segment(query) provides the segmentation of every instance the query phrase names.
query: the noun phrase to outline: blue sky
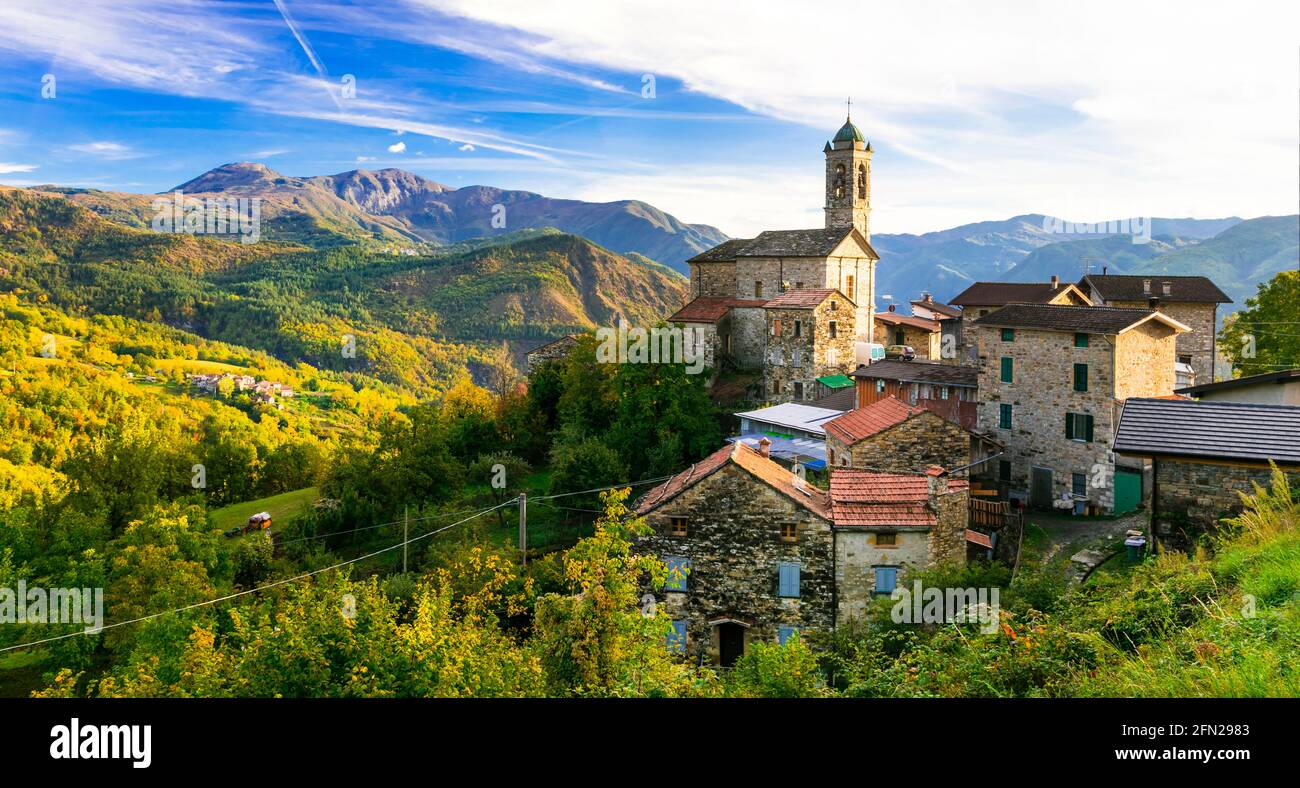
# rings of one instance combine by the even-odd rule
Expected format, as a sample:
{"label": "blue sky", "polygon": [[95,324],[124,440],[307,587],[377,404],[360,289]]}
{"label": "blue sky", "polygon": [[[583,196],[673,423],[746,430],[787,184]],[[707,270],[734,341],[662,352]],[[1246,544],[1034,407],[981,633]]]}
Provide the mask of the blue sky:
{"label": "blue sky", "polygon": [[[406,0],[386,4],[297,0],[76,3],[59,0],[7,0],[0,16],[0,184],[56,183],[135,192],[160,192],[222,163],[253,159],[291,176],[397,166],[454,187],[480,183],[588,200],[644,199],[690,222],[712,223],[731,235],[821,224],[821,146],[843,120],[845,95],[854,96],[854,119],[873,142],[874,231],[919,232],[1028,212],[1045,212],[1080,221],[1135,216],[1250,216],[1297,212],[1300,18],[1288,3],[1091,5],[1085,15],[1073,4],[1004,4],[980,11],[959,2],[755,4],[741,14],[734,4],[658,0],[654,3]],[[55,96],[42,98],[45,75],[53,75]],[[654,97],[642,95],[646,74],[654,77]],[[355,97],[344,90],[347,75],[355,79]]]}

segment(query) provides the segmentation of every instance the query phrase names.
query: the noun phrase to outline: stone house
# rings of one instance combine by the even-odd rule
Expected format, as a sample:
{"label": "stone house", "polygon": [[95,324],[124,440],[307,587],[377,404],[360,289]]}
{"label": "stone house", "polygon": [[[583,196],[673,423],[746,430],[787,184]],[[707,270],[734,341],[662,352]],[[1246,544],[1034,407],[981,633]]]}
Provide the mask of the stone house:
{"label": "stone house", "polygon": [[883,399],[893,397],[905,403],[934,411],[970,430],[977,429],[977,413],[978,369],[974,366],[962,366],[920,361],[883,360],[859,367],[849,375],[855,382],[855,406],[861,408]]}
{"label": "stone house", "polygon": [[762,308],[767,301],[719,296],[703,296],[695,299],[667,319],[669,323],[694,330],[701,339],[704,355],[704,366],[715,371],[720,371],[722,360],[740,369],[758,369],[762,367],[766,343]]}
{"label": "stone house", "polygon": [[813,487],[766,456],[766,444],[755,450],[738,443],[721,449],[644,494],[634,507],[654,532],[637,540],[634,550],[656,554],[671,569],[668,586],[655,592],[657,611],[672,618],[674,634],[668,645],[694,661],[731,666],[754,642],[782,643],[794,632],[826,633],[861,611],[873,596],[888,593],[909,571],[939,561],[964,560],[968,483],[949,479],[937,468],[926,474],[879,474],[843,469],[833,472],[830,492]]}
{"label": "stone house", "polygon": [[1153,534],[1164,546],[1188,550],[1200,535],[1215,531],[1221,518],[1238,514],[1243,507],[1239,493],[1253,493],[1252,482],[1267,487],[1271,473],[1270,460],[1287,473],[1292,490],[1300,489],[1300,406],[1212,401],[1133,398],[1125,403],[1114,445],[1117,453],[1151,462],[1154,483],[1149,494]]}
{"label": "stone house", "polygon": [[925,474],[887,474],[855,469],[836,469],[831,475],[831,497],[833,505],[837,623],[845,623],[861,616],[875,598],[889,594],[913,572],[941,563],[964,563],[966,556],[966,529],[968,514],[969,484],[965,479],[951,479],[939,468],[933,468]]}
{"label": "stone house", "polygon": [[828,289],[789,290],[764,304],[767,328],[767,350],[764,368],[764,391],[767,398],[777,402],[801,402],[816,399],[820,394],[816,385],[818,378],[837,374],[853,360],[855,305],[839,291]]}
{"label": "stone house", "polygon": [[978,429],[1004,444],[1004,458],[999,461],[999,478],[1007,482],[1014,495],[1040,507],[1050,507],[1055,500],[1069,498],[1108,513],[1130,511],[1141,498],[1142,468],[1124,462],[1117,466],[1111,447],[1123,402],[1131,397],[1171,396],[1174,386],[1173,359],[1177,335],[1188,330],[1181,322],[1153,310],[1038,304],[1012,304],[971,323],[980,358]]}
{"label": "stone house", "polygon": [[795,631],[828,631],[834,627],[834,544],[830,496],[764,456],[766,445],[756,451],[740,443],[726,446],[648,492],[635,507],[655,532],[639,540],[637,550],[653,552],[670,567],[686,571],[672,573],[668,587],[657,593],[657,609],[672,617],[677,635],[672,645],[693,659],[711,664],[732,665],[752,642],[782,642]]}
{"label": "stone house", "polygon": [[893,397],[888,397],[824,422],[827,462],[833,467],[848,467],[886,472],[920,473],[934,464],[948,469],[969,466],[977,454],[981,438],[970,431],[934,412],[904,403]]}
{"label": "stone house", "polygon": [[1211,383],[1215,381],[1214,362],[1216,350],[1217,306],[1233,301],[1208,278],[1200,276],[1132,275],[1086,275],[1077,285],[1095,305],[1128,308],[1149,308],[1162,312],[1189,327],[1189,331],[1178,336],[1176,363],[1190,366],[1193,378],[1189,385]]}
{"label": "stone house", "polygon": [[940,325],[938,321],[899,314],[893,311],[891,306],[891,310],[875,314],[875,329],[873,341],[886,346],[895,345],[910,345],[915,351],[917,359],[940,360]]}
{"label": "stone house", "polygon": [[565,358],[573,349],[581,335],[577,334],[569,334],[546,343],[526,352],[526,372],[530,374],[541,364],[546,362]]}
{"label": "stone house", "polygon": [[960,318],[962,313],[960,309],[942,303],[935,300],[930,293],[923,293],[923,298],[910,302],[913,316],[931,321],[941,321],[947,318]]}
{"label": "stone house", "polygon": [[949,301],[951,305],[961,307],[962,312],[960,325],[953,332],[959,340],[956,350],[957,362],[964,364],[976,364],[977,342],[972,333],[973,322],[1008,304],[1044,304],[1086,306],[1091,304],[1086,294],[1075,285],[1063,283],[1054,275],[1049,283],[977,282]]}
{"label": "stone house", "polygon": [[1178,389],[1175,393],[1205,401],[1219,401],[1300,406],[1300,368],[1266,373]]}

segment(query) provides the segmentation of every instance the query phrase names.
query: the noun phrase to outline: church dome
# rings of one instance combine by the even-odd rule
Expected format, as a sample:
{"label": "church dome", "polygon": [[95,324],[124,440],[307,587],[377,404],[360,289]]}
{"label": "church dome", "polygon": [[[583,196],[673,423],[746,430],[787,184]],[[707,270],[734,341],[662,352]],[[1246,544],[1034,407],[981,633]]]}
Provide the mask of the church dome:
{"label": "church dome", "polygon": [[864,142],[865,138],[859,129],[847,118],[845,123],[839,130],[833,138],[832,142]]}

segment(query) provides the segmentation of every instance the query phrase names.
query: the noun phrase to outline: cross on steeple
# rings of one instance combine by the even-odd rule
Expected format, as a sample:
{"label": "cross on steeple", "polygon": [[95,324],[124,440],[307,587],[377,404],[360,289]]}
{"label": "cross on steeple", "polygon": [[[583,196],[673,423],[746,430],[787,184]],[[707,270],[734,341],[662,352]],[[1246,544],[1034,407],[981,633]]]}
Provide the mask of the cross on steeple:
{"label": "cross on steeple", "polygon": [[851,96],[846,98],[846,118],[851,118]]}

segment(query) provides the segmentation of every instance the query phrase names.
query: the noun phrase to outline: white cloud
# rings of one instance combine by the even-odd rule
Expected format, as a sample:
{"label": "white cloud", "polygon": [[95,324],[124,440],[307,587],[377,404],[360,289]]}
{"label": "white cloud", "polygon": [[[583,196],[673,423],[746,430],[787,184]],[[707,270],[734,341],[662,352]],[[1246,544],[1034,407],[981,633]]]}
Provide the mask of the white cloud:
{"label": "white cloud", "polygon": [[401,153],[405,152],[406,148],[406,142],[398,142],[387,147],[387,151],[390,153]]}
{"label": "white cloud", "polygon": [[471,152],[475,151],[475,146],[469,143],[465,143],[458,148],[459,151],[466,152]]}
{"label": "white cloud", "polygon": [[[1295,29],[1300,28],[1300,5],[1264,2],[1152,4],[1099,0],[1082,12],[1068,5],[1036,3],[969,4],[936,0],[905,3],[763,2],[737,14],[733,6],[682,0],[602,5],[600,14],[585,6],[530,0],[411,0],[414,4],[481,23],[480,39],[519,49],[517,56],[656,76],[660,98],[679,80],[687,91],[721,98],[760,114],[807,126],[811,152],[842,123],[845,95],[853,95],[853,117],[875,146],[873,231],[936,229],[946,223],[1038,211],[1076,217],[1171,215],[1219,216],[1295,212],[1298,142],[1295,119],[1297,86]],[[734,196],[721,184],[710,196],[716,207],[689,219],[724,223]],[[807,179],[819,204],[820,163],[810,154],[796,189]],[[791,200],[786,219],[768,227],[792,226],[803,218],[806,200]],[[773,160],[758,167],[786,167],[792,162]],[[736,232],[764,229],[747,221]]]}
{"label": "white cloud", "polygon": [[140,157],[142,154],[137,153],[128,146],[119,143],[108,141],[99,141],[95,142],[69,145],[68,149],[79,153],[110,160],[120,160]]}
{"label": "white cloud", "polygon": [[0,162],[0,173],[9,173],[30,172],[36,169],[36,165]]}
{"label": "white cloud", "polygon": [[362,156],[360,155],[356,157],[356,161],[360,163],[361,162],[370,162],[375,161],[375,157],[369,156]]}

